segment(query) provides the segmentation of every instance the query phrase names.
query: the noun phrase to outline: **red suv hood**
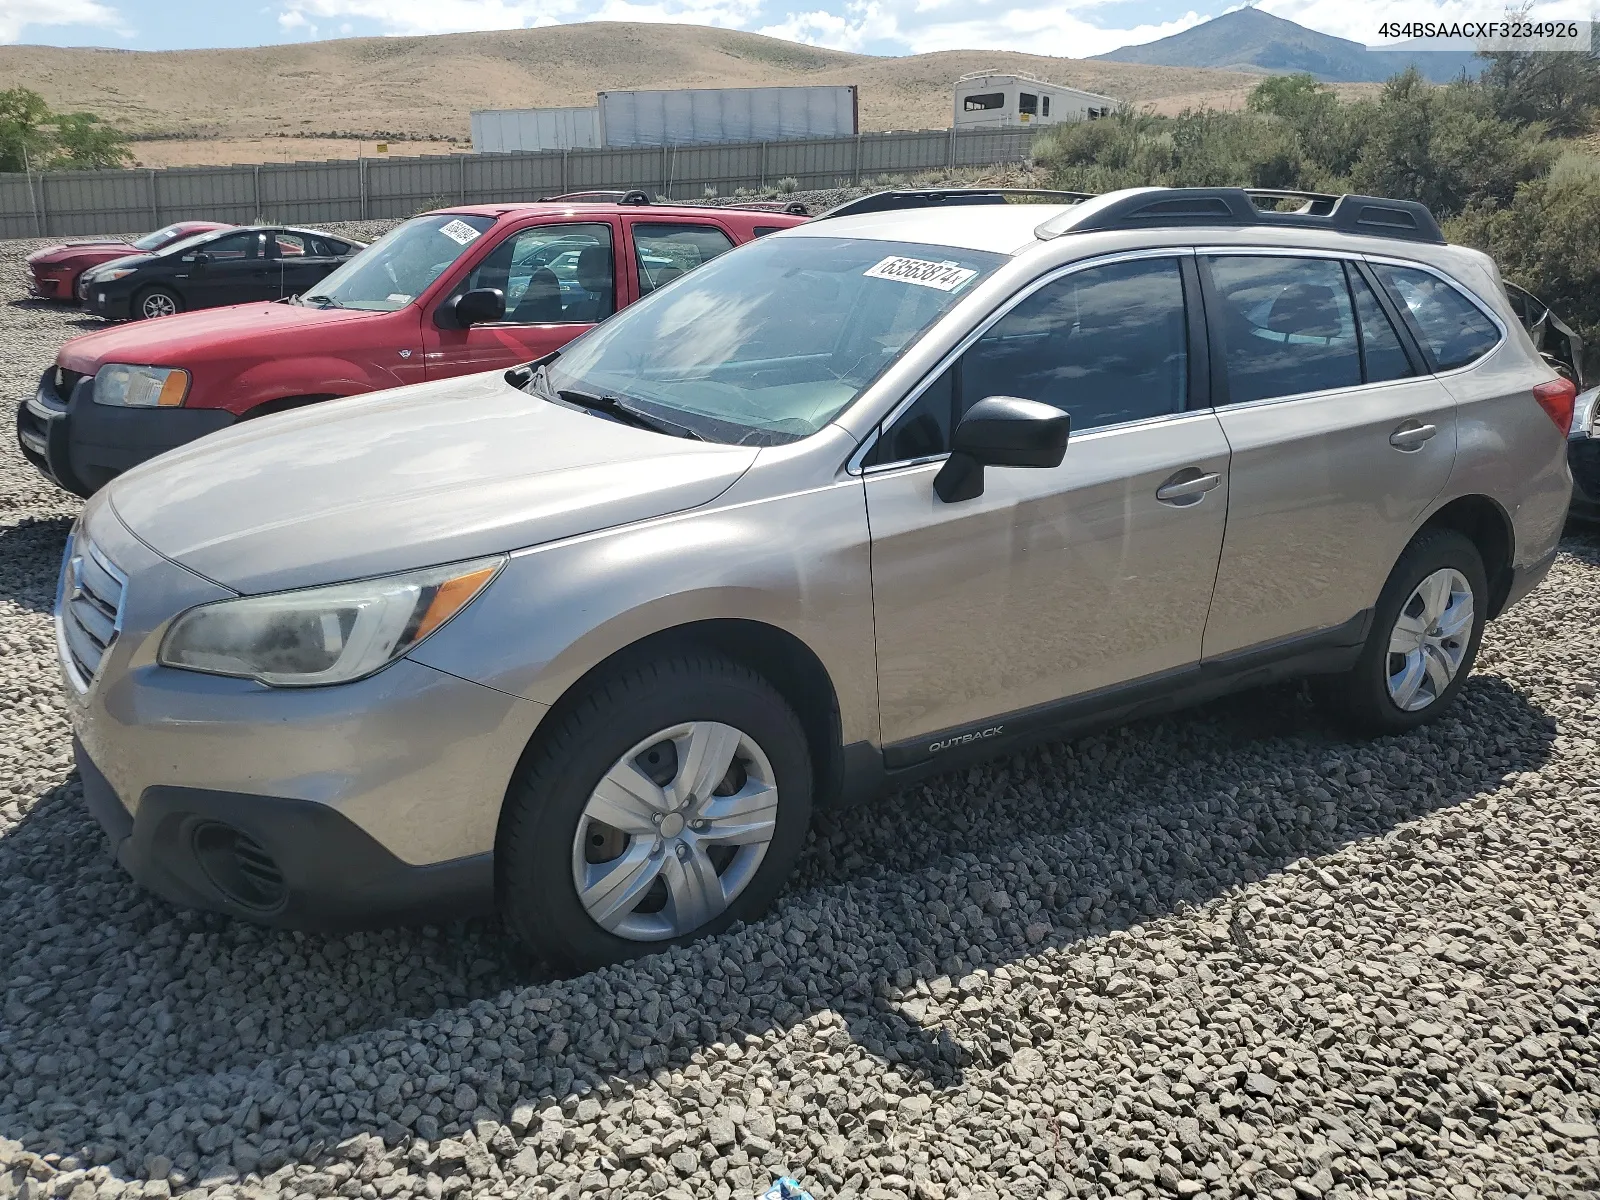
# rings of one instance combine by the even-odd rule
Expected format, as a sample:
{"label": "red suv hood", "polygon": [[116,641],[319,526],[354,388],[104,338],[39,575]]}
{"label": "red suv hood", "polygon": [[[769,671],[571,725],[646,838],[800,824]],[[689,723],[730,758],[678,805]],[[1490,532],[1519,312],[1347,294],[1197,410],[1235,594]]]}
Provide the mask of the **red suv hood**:
{"label": "red suv hood", "polygon": [[113,239],[109,240],[55,245],[35,252],[28,256],[27,262],[31,264],[39,263],[46,264],[73,260],[77,258],[93,256],[118,257],[139,253],[135,247],[125,241]]}
{"label": "red suv hood", "polygon": [[315,308],[276,302],[254,302],[117,325],[70,340],[58,351],[57,364],[87,375],[112,362],[146,365],[189,366],[197,361],[235,356],[248,341],[274,341],[283,353],[293,353],[293,346],[278,340],[306,328],[387,315],[351,309]]}

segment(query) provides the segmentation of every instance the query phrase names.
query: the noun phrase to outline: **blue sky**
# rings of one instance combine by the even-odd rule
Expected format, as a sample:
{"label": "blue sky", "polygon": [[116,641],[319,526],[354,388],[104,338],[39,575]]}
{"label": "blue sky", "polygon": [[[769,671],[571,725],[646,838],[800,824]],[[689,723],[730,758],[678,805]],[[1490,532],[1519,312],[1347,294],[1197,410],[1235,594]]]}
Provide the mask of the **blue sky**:
{"label": "blue sky", "polygon": [[[0,42],[111,46],[146,50],[246,46],[353,36],[421,34],[523,27],[596,19],[685,22],[756,31],[803,42],[877,54],[903,54],[955,48],[1009,49],[1082,58],[1129,43],[1151,41],[1241,5],[1234,0],[1051,0],[222,0],[0,0]],[[1504,0],[1410,0],[1398,9],[1390,0],[1260,0],[1260,8],[1320,30],[1370,44],[1380,41],[1377,28],[1385,19],[1492,18],[1504,12]],[[1532,9],[1536,16],[1587,18],[1588,0],[1546,0]]]}

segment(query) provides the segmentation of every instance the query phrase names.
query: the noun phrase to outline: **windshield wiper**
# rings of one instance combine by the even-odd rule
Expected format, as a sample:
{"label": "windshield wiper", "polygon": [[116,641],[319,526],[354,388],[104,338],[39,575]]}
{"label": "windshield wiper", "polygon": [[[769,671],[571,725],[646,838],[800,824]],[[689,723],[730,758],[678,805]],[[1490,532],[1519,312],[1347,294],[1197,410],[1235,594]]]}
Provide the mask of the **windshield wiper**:
{"label": "windshield wiper", "polygon": [[573,390],[557,390],[556,395],[562,400],[580,407],[614,416],[626,423],[652,431],[699,441],[705,440],[701,435],[689,427],[666,420],[641,411],[617,397],[609,395],[595,395]]}
{"label": "windshield wiper", "polygon": [[298,297],[301,304],[315,304],[319,307],[325,307],[342,308],[343,306],[339,304],[330,297],[323,294],[309,294]]}
{"label": "windshield wiper", "polygon": [[532,386],[537,378],[540,370],[560,357],[562,351],[557,349],[529,362],[510,368],[504,377],[511,386],[535,394],[541,394]]}

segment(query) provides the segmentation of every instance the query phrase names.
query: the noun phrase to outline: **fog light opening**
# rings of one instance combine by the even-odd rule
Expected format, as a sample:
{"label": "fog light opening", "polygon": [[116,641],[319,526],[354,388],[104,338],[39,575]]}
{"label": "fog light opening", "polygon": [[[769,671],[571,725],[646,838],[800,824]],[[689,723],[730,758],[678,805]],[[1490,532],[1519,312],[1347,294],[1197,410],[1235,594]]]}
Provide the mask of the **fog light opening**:
{"label": "fog light opening", "polygon": [[287,889],[280,870],[270,854],[249,836],[230,826],[216,822],[205,822],[196,827],[193,836],[193,848],[198,863],[209,882],[231,903],[250,910],[267,911],[280,907],[287,897]]}

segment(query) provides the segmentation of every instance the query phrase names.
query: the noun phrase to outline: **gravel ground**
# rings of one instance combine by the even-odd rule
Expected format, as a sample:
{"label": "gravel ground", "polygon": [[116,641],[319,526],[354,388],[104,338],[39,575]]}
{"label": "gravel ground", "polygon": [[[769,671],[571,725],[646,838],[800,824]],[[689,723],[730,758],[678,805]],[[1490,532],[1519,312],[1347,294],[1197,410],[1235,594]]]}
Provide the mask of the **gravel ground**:
{"label": "gravel ground", "polygon": [[[822,1197],[1327,1196],[1569,1196],[1600,1191],[1600,878],[1600,792],[1594,766],[1600,612],[1600,541],[1573,535],[1545,587],[1490,630],[1475,678],[1452,718],[1406,737],[1361,745],[1337,737],[1289,687],[1003,759],[823,821],[772,917],[702,944],[578,977],[558,977],[509,948],[494,922],[330,938],[270,932],[155,902],[119,873],[82,805],[59,703],[48,604],[73,500],[37,479],[4,438],[0,477],[0,1200],[327,1197],[746,1197],[787,1169]],[[69,310],[0,300],[0,398],[14,404],[84,320]],[[0,244],[0,295],[19,295],[25,243]]]}

